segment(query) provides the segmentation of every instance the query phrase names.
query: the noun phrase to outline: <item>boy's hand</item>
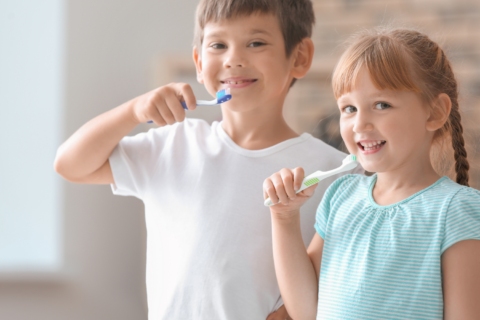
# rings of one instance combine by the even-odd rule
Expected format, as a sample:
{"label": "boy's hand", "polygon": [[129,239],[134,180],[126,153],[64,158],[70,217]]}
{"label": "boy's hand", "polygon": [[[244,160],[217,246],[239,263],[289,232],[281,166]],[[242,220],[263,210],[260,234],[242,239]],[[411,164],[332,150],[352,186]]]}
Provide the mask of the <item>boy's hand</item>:
{"label": "boy's hand", "polygon": [[194,110],[196,107],[196,100],[192,89],[190,85],[183,83],[172,83],[153,90],[138,97],[133,100],[133,116],[138,123],[147,123],[148,121],[152,121],[159,126],[171,125],[177,122],[182,122],[185,118],[185,111],[181,103],[184,100],[189,110]]}
{"label": "boy's hand", "polygon": [[304,172],[303,168],[298,167],[292,170],[285,168],[276,173],[275,173],[265,180],[263,184],[264,198],[270,197],[271,201],[276,204],[270,207],[271,213],[276,214],[287,214],[289,215],[299,210],[299,209],[314,193],[316,185],[310,187],[296,194],[296,190],[300,189],[304,176]]}
{"label": "boy's hand", "polygon": [[284,305],[283,304],[280,308],[268,315],[267,319],[265,320],[292,320],[288,314],[286,309]]}

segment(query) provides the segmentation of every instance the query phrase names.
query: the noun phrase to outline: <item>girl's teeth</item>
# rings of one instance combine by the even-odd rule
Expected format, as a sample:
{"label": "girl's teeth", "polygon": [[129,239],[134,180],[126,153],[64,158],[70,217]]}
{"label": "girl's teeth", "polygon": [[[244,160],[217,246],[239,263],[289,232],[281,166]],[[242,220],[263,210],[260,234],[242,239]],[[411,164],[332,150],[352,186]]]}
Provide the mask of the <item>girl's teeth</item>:
{"label": "girl's teeth", "polygon": [[377,149],[381,147],[384,141],[372,141],[374,142],[362,143],[360,144],[365,148],[363,149],[368,151]]}

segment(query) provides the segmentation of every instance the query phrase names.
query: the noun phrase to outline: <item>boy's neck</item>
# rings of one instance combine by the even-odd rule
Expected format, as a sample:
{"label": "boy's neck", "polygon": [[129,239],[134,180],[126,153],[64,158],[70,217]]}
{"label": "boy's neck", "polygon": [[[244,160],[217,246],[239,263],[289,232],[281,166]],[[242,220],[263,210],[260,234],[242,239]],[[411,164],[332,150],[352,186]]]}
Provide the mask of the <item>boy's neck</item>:
{"label": "boy's neck", "polygon": [[295,138],[299,136],[286,122],[281,112],[273,113],[264,112],[262,115],[258,109],[253,112],[234,112],[227,110],[223,110],[223,117],[222,126],[224,130],[237,145],[248,150],[258,150],[267,148],[275,145],[289,139]]}

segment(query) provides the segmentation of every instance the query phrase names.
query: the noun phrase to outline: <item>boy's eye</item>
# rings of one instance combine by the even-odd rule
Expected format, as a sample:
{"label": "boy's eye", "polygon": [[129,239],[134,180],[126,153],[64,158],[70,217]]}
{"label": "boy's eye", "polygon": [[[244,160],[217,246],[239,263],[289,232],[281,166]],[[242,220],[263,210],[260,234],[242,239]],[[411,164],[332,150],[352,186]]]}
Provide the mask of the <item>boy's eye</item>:
{"label": "boy's eye", "polygon": [[211,48],[216,49],[224,49],[227,47],[224,44],[220,43],[214,43],[210,45]]}
{"label": "boy's eye", "polygon": [[353,106],[350,105],[345,107],[344,106],[343,111],[348,114],[353,113],[357,111],[357,108]]}
{"label": "boy's eye", "polygon": [[249,44],[250,47],[259,47],[265,45],[265,43],[263,42],[257,41],[255,41]]}
{"label": "boy's eye", "polygon": [[387,103],[383,102],[379,102],[375,104],[375,109],[381,110],[390,108],[392,106]]}

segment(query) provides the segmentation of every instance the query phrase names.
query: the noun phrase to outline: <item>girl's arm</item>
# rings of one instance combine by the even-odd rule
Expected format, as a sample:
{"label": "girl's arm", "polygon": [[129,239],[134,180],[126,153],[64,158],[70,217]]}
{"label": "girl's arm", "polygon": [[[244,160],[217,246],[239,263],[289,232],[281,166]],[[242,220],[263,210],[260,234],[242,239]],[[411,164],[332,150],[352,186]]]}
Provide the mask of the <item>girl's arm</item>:
{"label": "girl's arm", "polygon": [[290,219],[274,219],[272,229],[274,262],[277,279],[283,300],[289,315],[294,319],[315,319],[316,315],[318,299],[318,277],[320,269],[320,264],[323,247],[323,239],[316,233],[308,249],[308,254],[301,235],[299,213]]}
{"label": "girl's arm", "polygon": [[264,184],[265,198],[268,196],[275,203],[280,202],[270,208],[272,220],[272,235],[275,269],[278,283],[285,306],[290,316],[294,319],[316,319],[318,292],[318,278],[323,245],[323,240],[320,236],[315,235],[307,251],[302,238],[300,223],[300,206],[313,194],[315,187],[311,187],[295,195],[295,190],[299,189],[304,176],[303,170],[299,167],[293,170],[284,169],[265,180]]}
{"label": "girl's arm", "polygon": [[480,319],[480,240],[467,240],[456,243],[445,251],[442,256],[443,291],[444,301],[444,319],[448,320],[451,319]]}
{"label": "girl's arm", "polygon": [[152,120],[155,124],[162,126],[173,123],[183,121],[185,117],[185,112],[179,100],[183,97],[190,109],[196,109],[195,98],[190,85],[178,83],[164,86],[142,95],[96,117],[88,122],[79,129],[58,148],[54,166],[56,171],[68,181],[83,183],[106,184],[114,183],[113,177],[108,159],[113,150],[121,139],[139,124]]}

